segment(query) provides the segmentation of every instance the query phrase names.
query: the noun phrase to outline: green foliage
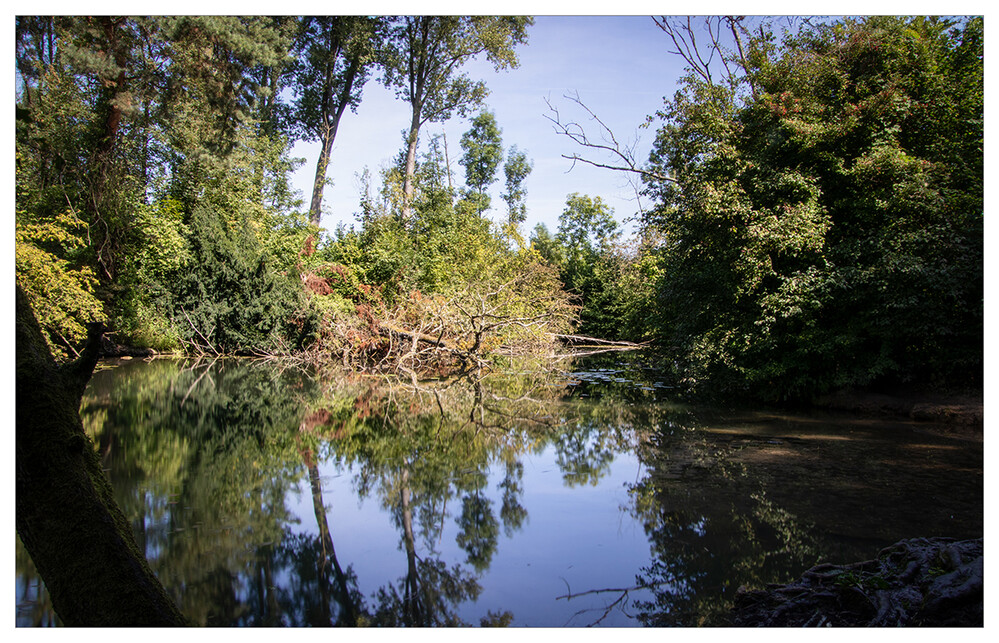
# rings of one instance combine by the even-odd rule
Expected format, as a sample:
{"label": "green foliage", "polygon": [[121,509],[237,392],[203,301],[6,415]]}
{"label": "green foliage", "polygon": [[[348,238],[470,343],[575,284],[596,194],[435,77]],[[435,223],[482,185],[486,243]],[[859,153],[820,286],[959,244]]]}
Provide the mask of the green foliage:
{"label": "green foliage", "polygon": [[533,23],[533,18],[521,16],[405,16],[391,28],[389,47],[384,53],[386,86],[396,88],[399,97],[411,104],[420,124],[443,121],[455,114],[464,116],[485,98],[486,88],[481,81],[474,82],[459,71],[462,63],[481,54],[498,70],[518,66],[514,47],[527,41],[526,28]]}
{"label": "green foliage", "polygon": [[558,244],[544,223],[538,223],[533,230],[530,237],[531,249],[538,253],[545,261],[551,265],[558,267],[564,263],[565,258],[562,246]]}
{"label": "green foliage", "polygon": [[520,151],[515,144],[509,149],[506,163],[504,165],[504,170],[506,191],[501,195],[508,207],[508,221],[510,225],[517,226],[525,221],[527,212],[526,201],[526,190],[522,185],[534,167],[524,151]]}
{"label": "green foliage", "polygon": [[384,81],[387,87],[395,88],[397,96],[410,104],[412,116],[406,139],[407,149],[404,169],[403,216],[409,217],[413,190],[417,144],[420,130],[427,122],[442,122],[455,114],[465,116],[482,102],[488,92],[483,81],[471,81],[468,75],[459,71],[464,63],[481,54],[498,70],[518,66],[514,46],[527,41],[526,28],[533,23],[533,18],[521,16],[404,16],[391,28],[387,44],[383,51]]}
{"label": "green foliage", "polygon": [[305,140],[319,140],[321,150],[316,165],[316,172],[310,205],[310,221],[318,225],[320,221],[322,196],[327,181],[326,174],[334,141],[343,115],[348,107],[355,113],[360,102],[363,88],[369,76],[384,33],[386,19],[358,16],[306,16],[298,19],[298,32],[291,49],[295,60],[287,72],[294,98],[287,112],[288,126]]}
{"label": "green foliage", "polygon": [[651,273],[648,260],[620,243],[621,232],[610,208],[600,199],[574,193],[567,197],[566,206],[559,219],[559,229],[553,237],[543,224],[536,226],[531,239],[532,248],[551,265],[557,267],[566,291],[573,294],[580,307],[577,333],[610,339],[640,339],[646,335],[649,319],[644,316],[652,302],[649,277]]}
{"label": "green foliage", "polygon": [[15,269],[17,281],[23,289],[41,327],[50,350],[57,359],[76,357],[76,348],[86,337],[86,323],[105,319],[101,304],[94,294],[96,279],[89,267],[80,265],[74,258],[84,246],[85,225],[70,211],[60,214],[48,221],[25,222],[19,216],[15,228]]}
{"label": "green foliage", "polygon": [[199,351],[216,354],[226,354],[245,351],[258,352],[286,351],[298,347],[313,331],[313,322],[304,305],[304,297],[294,275],[275,272],[245,219],[241,225],[231,225],[224,216],[205,207],[198,207],[192,213],[188,225],[191,231],[191,262],[175,286],[173,321],[183,341]]}
{"label": "green foliage", "polygon": [[133,228],[136,239],[132,244],[133,252],[126,262],[120,282],[123,288],[113,312],[118,341],[151,348],[164,352],[179,350],[181,346],[180,337],[170,321],[172,288],[180,279],[191,260],[188,240],[190,231],[183,221],[184,215],[181,204],[169,198],[154,204],[137,208]]}
{"label": "green foliage", "polygon": [[973,381],[981,366],[982,310],[981,20],[970,18],[959,25],[942,20],[884,17],[806,28],[774,49],[767,33],[747,44],[752,97],[691,75],[658,115],[663,120],[650,161],[659,173],[671,175],[676,181],[648,184],[658,206],[646,218],[646,225],[661,235],[662,338],[681,356],[685,375],[691,383],[707,378],[720,385],[770,397],[804,397],[836,387],[905,381]]}
{"label": "green foliage", "polygon": [[617,263],[612,255],[613,245],[620,235],[612,210],[600,199],[574,193],[567,197],[565,209],[559,218],[559,228],[555,238],[562,249],[564,259],[560,266],[560,272],[566,290],[578,296],[581,304],[579,332],[583,334],[617,338],[618,322],[612,315],[610,308],[610,286],[616,279]]}
{"label": "green foliage", "polygon": [[496,179],[496,172],[502,157],[502,147],[501,132],[492,113],[488,111],[483,111],[472,120],[471,127],[461,138],[460,145],[464,153],[460,161],[465,168],[466,183],[469,189],[477,194],[483,200],[479,207],[479,213],[489,208],[489,198],[485,191]]}
{"label": "green foliage", "polygon": [[355,270],[361,282],[381,288],[386,301],[392,303],[396,295],[416,289],[425,293],[452,293],[470,282],[498,271],[511,276],[507,265],[515,255],[489,220],[481,216],[482,204],[471,191],[459,198],[448,184],[445,160],[439,137],[434,137],[417,167],[412,217],[404,222],[398,214],[401,173],[393,169],[383,173],[383,202],[375,203],[368,194],[362,198],[360,218],[363,228],[359,231],[339,230],[330,244],[323,249],[319,260],[349,266]]}
{"label": "green foliage", "polygon": [[295,94],[288,117],[292,126],[301,130],[304,140],[321,140],[325,128],[335,124],[335,114],[348,107],[355,112],[361,102],[363,86],[369,74],[378,34],[383,29],[382,20],[356,16],[304,16],[298,19],[298,32],[291,48],[295,61],[286,72],[292,77],[291,86]]}
{"label": "green foliage", "polygon": [[[288,158],[289,141],[276,126],[274,103],[276,73],[286,64],[291,35],[287,20],[255,17],[176,17],[134,18],[103,16],[96,17],[26,18],[18,21],[17,69],[18,73],[17,167],[20,268],[36,309],[49,305],[52,322],[72,344],[87,316],[109,320],[116,341],[170,350],[189,340],[189,321],[174,318],[177,288],[197,262],[200,240],[187,218],[196,207],[230,215],[223,227],[241,226],[260,248],[247,248],[250,264],[266,254],[269,272],[292,272],[310,229],[294,210],[299,203],[288,182],[297,161]],[[65,212],[72,212],[77,242],[60,249],[35,243],[43,233],[37,226],[68,225]],[[289,293],[294,308],[299,294]],[[43,282],[51,290],[43,298]],[[257,274],[243,269],[246,279]]]}
{"label": "green foliage", "polygon": [[448,183],[443,154],[436,136],[417,167],[413,213],[407,220],[396,214],[399,171],[383,172],[383,201],[373,202],[367,185],[361,202],[361,230],[338,228],[335,237],[316,254],[316,268],[306,275],[306,285],[336,330],[320,342],[320,350],[368,366],[424,369],[474,363],[500,348],[522,350],[551,345],[551,333],[565,331],[573,310],[555,272],[534,250],[509,247],[507,234],[482,216],[475,191],[458,198]]}
{"label": "green foliage", "polygon": [[415,204],[416,214],[409,230],[416,249],[415,258],[420,271],[413,281],[415,287],[428,292],[449,292],[488,270],[492,264],[501,257],[504,252],[501,242],[491,231],[490,222],[479,215],[476,203],[467,208],[456,207],[447,201],[434,200],[435,195],[422,191]]}

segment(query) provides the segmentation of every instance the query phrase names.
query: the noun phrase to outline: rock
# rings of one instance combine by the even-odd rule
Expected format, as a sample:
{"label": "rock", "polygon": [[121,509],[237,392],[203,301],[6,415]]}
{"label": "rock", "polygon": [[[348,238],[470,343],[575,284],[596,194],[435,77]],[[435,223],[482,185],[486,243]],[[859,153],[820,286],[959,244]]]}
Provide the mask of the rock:
{"label": "rock", "polygon": [[880,626],[981,627],[983,623],[983,539],[961,541],[945,538],[918,538],[901,541],[881,551],[874,560],[848,565],[820,564],[805,572],[799,580],[784,586],[773,585],[761,590],[738,589],[731,615],[732,625],[750,627],[850,626]]}

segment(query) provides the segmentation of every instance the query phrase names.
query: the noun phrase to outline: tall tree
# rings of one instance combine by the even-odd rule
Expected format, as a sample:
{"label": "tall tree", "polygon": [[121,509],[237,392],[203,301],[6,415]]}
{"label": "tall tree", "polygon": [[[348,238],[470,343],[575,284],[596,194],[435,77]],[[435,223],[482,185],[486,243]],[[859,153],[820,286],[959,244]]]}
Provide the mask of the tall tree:
{"label": "tall tree", "polygon": [[309,221],[318,226],[320,222],[322,200],[331,153],[341,119],[348,107],[355,112],[359,104],[385,25],[385,19],[359,16],[306,16],[301,19],[299,31],[291,51],[297,60],[291,70],[294,99],[291,115],[293,122],[302,130],[304,140],[317,140],[320,144],[320,154],[317,161],[309,210]]}
{"label": "tall tree", "polygon": [[385,84],[396,89],[396,94],[411,105],[411,120],[407,136],[407,150],[404,176],[402,218],[409,219],[411,209],[419,132],[424,123],[445,121],[454,114],[465,116],[483,100],[487,92],[484,82],[471,80],[461,69],[464,63],[480,54],[484,54],[497,70],[514,67],[518,64],[514,47],[527,41],[527,27],[533,23],[533,18],[520,16],[404,16],[393,27],[385,61]]}
{"label": "tall tree", "polygon": [[508,207],[508,224],[515,226],[521,224],[526,220],[526,190],[523,186],[525,180],[532,170],[533,166],[526,153],[519,150],[515,144],[508,152],[507,159],[504,165],[504,170],[506,191],[501,195]]}
{"label": "tall tree", "polygon": [[621,234],[612,210],[599,198],[575,193],[567,196],[565,208],[559,218],[559,227],[554,239],[561,247],[563,260],[560,266],[560,275],[567,291],[575,294],[581,301],[579,332],[615,339],[622,320],[615,319],[611,309],[611,284],[616,277],[614,247]]}
{"label": "tall tree", "polygon": [[485,190],[496,180],[496,172],[502,157],[502,148],[501,131],[496,122],[495,117],[491,112],[484,110],[471,121],[471,128],[460,138],[460,145],[463,151],[463,155],[460,161],[465,168],[466,184],[471,194],[474,194],[477,202],[477,209],[479,213],[489,208],[490,200]]}
{"label": "tall tree", "polygon": [[161,114],[169,141],[171,193],[182,201],[190,212],[208,183],[233,172],[234,168],[226,167],[226,158],[244,141],[248,123],[255,114],[261,95],[260,67],[279,67],[287,56],[290,37],[273,18],[259,16],[174,16],[156,19],[166,43],[164,54],[169,60],[170,72],[164,79]]}
{"label": "tall tree", "polygon": [[765,27],[743,44],[733,63],[750,67],[724,84],[693,68],[659,115],[662,121],[651,158],[651,168],[675,181],[648,181],[648,192],[658,203],[647,219],[662,235],[662,338],[679,353],[689,382],[710,379],[729,388],[775,397],[805,397],[839,387],[958,378],[971,382],[980,371],[982,331],[982,21],[878,17],[807,27],[780,40]]}

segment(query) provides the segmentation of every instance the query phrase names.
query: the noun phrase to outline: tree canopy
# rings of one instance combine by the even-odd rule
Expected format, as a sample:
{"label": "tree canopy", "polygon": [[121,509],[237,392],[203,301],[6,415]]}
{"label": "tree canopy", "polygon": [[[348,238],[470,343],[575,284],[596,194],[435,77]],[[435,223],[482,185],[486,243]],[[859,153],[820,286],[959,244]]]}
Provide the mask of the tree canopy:
{"label": "tree canopy", "polygon": [[647,193],[657,201],[643,222],[662,236],[659,337],[681,360],[688,380],[710,379],[776,398],[805,396],[839,387],[895,381],[976,380],[982,365],[983,84],[982,20],[878,17],[809,26],[779,36],[765,27],[741,44],[743,53],[729,62],[741,71],[726,85],[692,69],[656,117],[661,122],[649,164],[672,181],[647,181]]}
{"label": "tree canopy", "polygon": [[[653,341],[678,379],[695,388],[716,388],[778,399],[801,398],[844,387],[979,380],[983,329],[983,22],[980,18],[886,17],[784,23],[745,17],[709,16],[706,41],[693,19],[655,19],[672,54],[682,56],[688,72],[648,122],[656,137],[648,162],[642,165],[576,97],[600,130],[600,140],[554,116],[555,132],[614,160],[595,164],[640,176],[650,206],[638,213],[632,238],[599,195],[569,194],[556,232],[537,227],[529,245],[519,228],[527,219],[526,182],[533,165],[516,140],[502,140],[502,123],[483,106],[487,83],[470,77],[464,63],[481,56],[497,70],[514,68],[533,19],[508,16],[305,16],[21,17],[16,18],[16,271],[51,349],[61,360],[76,356],[88,321],[105,320],[117,342],[162,350],[260,354],[334,350],[383,358],[401,346],[387,328],[402,319],[405,337],[423,337],[427,329],[481,348],[478,323],[467,299],[502,292],[504,316],[536,322],[548,304],[554,312],[530,340],[568,329],[607,338]],[[318,226],[332,147],[345,110],[364,110],[362,90],[370,77],[380,80],[410,107],[396,166],[364,174],[357,229],[344,227],[324,236]],[[291,147],[299,139],[321,143],[308,207],[291,186]],[[458,155],[424,126],[453,118],[469,119]],[[491,214],[490,192],[503,165],[505,213]],[[513,325],[504,323],[499,345],[512,340]],[[454,159],[464,167],[464,183],[451,172]]]}

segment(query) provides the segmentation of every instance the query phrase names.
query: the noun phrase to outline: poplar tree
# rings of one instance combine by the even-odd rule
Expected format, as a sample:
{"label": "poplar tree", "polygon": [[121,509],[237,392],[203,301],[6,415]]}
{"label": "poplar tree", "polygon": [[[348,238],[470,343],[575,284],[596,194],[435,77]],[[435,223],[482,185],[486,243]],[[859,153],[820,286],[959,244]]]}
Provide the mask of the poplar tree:
{"label": "poplar tree", "polygon": [[489,208],[490,199],[486,192],[487,187],[496,181],[496,173],[502,157],[502,147],[501,132],[492,113],[488,111],[483,111],[472,120],[471,128],[460,138],[460,145],[464,153],[460,161],[465,169],[466,183],[470,196],[476,200],[479,213]]}
{"label": "poplar tree", "polygon": [[510,147],[504,169],[506,191],[501,195],[508,207],[508,222],[512,225],[518,225],[526,220],[526,190],[523,186],[525,180],[532,170],[533,166],[526,153],[519,150],[516,145]]}
{"label": "poplar tree", "polygon": [[453,115],[466,116],[486,98],[487,90],[484,81],[473,81],[462,69],[463,64],[483,53],[496,70],[514,68],[519,64],[513,48],[527,41],[527,27],[533,23],[533,18],[522,16],[405,16],[398,20],[392,31],[386,52],[384,81],[387,86],[396,90],[396,95],[411,105],[411,120],[407,136],[407,150],[404,174],[402,218],[409,219],[414,189],[413,178],[415,173],[417,144],[420,130],[425,123],[446,121]]}

